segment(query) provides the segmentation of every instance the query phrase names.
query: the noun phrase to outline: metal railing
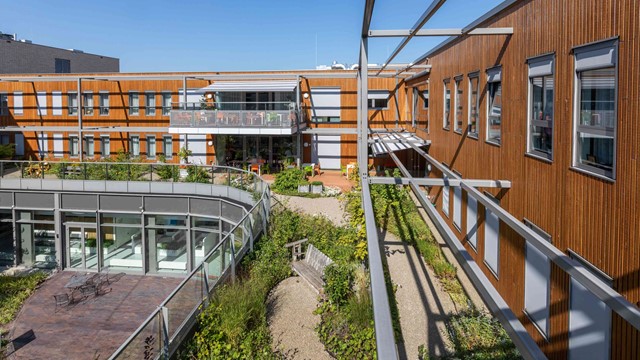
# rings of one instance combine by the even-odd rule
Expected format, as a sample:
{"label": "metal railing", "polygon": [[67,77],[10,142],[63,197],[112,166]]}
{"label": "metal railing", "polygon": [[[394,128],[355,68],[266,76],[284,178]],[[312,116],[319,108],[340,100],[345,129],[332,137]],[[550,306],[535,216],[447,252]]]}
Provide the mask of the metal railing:
{"label": "metal railing", "polygon": [[236,225],[227,231],[223,239],[206,255],[204,259],[110,357],[110,359],[156,359],[160,358],[169,359],[175,352],[196,322],[196,317],[202,309],[201,305],[207,305],[215,287],[229,277],[235,278],[236,265],[248,251],[252,251],[254,240],[266,229],[269,217],[270,199],[269,187],[265,185],[261,187],[261,196],[257,203],[252,207]]}
{"label": "metal railing", "polygon": [[232,103],[226,102],[209,104],[193,103],[178,103],[174,105],[170,113],[170,126],[175,127],[252,127],[289,128],[297,124],[301,119],[294,103],[290,102],[244,102]]}

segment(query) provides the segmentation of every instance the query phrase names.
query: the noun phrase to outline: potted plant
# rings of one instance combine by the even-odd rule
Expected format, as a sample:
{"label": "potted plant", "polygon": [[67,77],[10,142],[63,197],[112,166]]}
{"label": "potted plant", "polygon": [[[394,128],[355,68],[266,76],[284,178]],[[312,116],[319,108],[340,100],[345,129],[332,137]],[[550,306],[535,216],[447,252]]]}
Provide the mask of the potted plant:
{"label": "potted plant", "polygon": [[308,193],[310,192],[310,188],[309,183],[307,180],[301,180],[298,184],[298,192],[301,193]]}
{"label": "potted plant", "polygon": [[311,192],[315,194],[321,194],[323,190],[323,182],[319,181],[313,181],[311,184]]}
{"label": "potted plant", "polygon": [[188,174],[186,167],[188,167],[185,165],[189,164],[188,158],[192,155],[192,151],[186,148],[187,147],[181,147],[177,154],[181,161],[182,165],[180,165],[180,176],[181,178],[185,178]]}

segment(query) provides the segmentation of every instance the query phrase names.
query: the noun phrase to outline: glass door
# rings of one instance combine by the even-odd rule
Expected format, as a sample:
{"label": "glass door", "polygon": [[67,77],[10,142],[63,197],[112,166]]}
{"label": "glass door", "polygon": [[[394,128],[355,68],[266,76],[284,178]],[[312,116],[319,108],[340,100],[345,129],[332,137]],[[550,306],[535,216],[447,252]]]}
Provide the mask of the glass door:
{"label": "glass door", "polygon": [[68,246],[68,261],[67,266],[71,268],[86,269],[97,269],[99,260],[98,257],[97,234],[95,225],[89,226],[73,225],[71,226],[67,226],[67,231],[66,235]]}

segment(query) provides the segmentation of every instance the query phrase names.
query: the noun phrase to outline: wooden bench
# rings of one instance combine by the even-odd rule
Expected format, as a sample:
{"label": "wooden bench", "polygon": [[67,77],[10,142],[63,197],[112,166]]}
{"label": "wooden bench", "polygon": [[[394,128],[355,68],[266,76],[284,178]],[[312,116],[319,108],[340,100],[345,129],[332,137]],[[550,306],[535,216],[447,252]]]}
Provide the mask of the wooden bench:
{"label": "wooden bench", "polygon": [[320,293],[324,285],[323,274],[324,276],[324,269],[333,262],[330,258],[321,252],[311,244],[307,246],[307,249],[303,260],[299,260],[301,244],[307,241],[307,239],[303,239],[286,245],[288,247],[292,247],[293,258],[292,267],[294,271],[311,285],[317,293]]}

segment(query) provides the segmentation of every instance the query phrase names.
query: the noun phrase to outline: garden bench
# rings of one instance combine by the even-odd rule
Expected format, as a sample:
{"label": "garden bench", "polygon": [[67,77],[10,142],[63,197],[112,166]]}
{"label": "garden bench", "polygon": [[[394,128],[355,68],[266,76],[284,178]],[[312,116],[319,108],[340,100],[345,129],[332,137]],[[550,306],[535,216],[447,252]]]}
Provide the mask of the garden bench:
{"label": "garden bench", "polygon": [[303,260],[298,259],[301,254],[301,245],[308,240],[304,239],[286,245],[286,247],[292,247],[293,260],[292,265],[293,270],[301,277],[307,281],[319,294],[324,286],[323,274],[324,276],[324,269],[333,262],[330,258],[321,252],[311,244],[307,246],[307,249]]}

